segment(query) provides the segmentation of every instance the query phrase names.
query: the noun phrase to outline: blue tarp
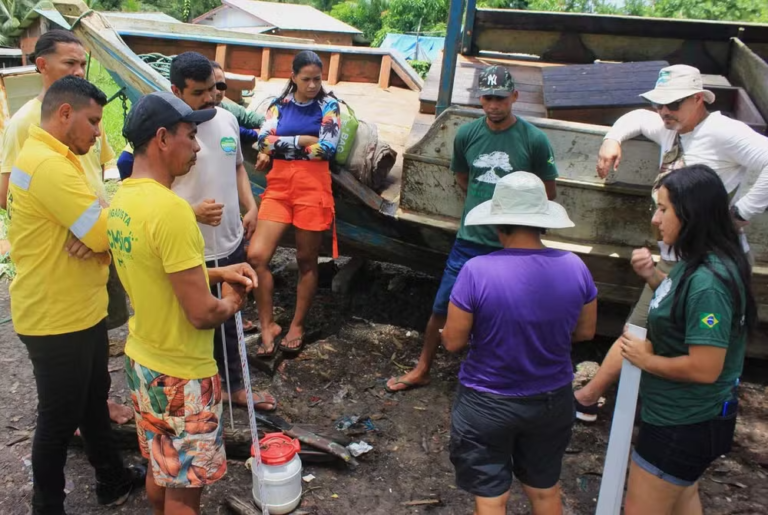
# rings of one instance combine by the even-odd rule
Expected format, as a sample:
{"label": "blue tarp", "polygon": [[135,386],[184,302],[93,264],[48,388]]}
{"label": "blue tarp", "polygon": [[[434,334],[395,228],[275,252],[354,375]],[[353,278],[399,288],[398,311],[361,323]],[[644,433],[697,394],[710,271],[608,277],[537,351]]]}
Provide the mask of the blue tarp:
{"label": "blue tarp", "polygon": [[385,39],[381,45],[381,48],[398,50],[407,60],[415,60],[431,62],[437,58],[444,47],[445,40],[441,37],[434,37],[420,36],[404,34],[398,34],[388,33]]}

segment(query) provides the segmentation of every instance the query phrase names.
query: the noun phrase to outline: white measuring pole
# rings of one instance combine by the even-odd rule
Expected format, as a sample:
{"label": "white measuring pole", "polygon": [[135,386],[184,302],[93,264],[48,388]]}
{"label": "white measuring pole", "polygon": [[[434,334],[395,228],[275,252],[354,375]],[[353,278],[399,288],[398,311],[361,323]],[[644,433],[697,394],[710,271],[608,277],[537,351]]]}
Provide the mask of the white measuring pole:
{"label": "white measuring pole", "polygon": [[[630,450],[641,376],[641,370],[624,358],[622,366],[617,397],[603,472],[597,507],[596,515],[619,515],[621,509]],[[628,323],[628,333],[638,338],[645,339],[648,330]]]}
{"label": "white measuring pole", "polygon": [[239,312],[235,315],[238,339],[238,345],[244,385],[246,394],[253,451],[254,453],[252,465],[252,469],[259,481],[259,495],[261,502],[261,510],[263,515],[269,515],[267,504],[266,492],[264,482],[264,471],[262,465],[258,435],[258,429],[255,417],[255,411],[248,363],[246,346],[243,328],[241,313]]}
{"label": "white measuring pole", "polygon": [[[222,323],[220,329],[223,351],[226,386],[228,397],[230,424],[232,430],[235,430],[233,414],[232,396],[228,365],[228,357],[226,341],[225,323]],[[216,228],[214,225],[213,230],[214,267],[218,269],[218,257],[216,235]],[[218,298],[222,299],[222,292],[221,283],[217,283]]]}

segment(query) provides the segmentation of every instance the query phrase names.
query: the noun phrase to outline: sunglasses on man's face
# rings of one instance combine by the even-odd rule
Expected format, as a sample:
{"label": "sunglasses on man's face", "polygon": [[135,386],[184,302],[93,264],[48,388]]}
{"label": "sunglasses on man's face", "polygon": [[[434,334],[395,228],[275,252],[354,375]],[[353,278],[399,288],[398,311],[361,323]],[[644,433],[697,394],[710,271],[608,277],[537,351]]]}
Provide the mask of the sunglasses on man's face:
{"label": "sunglasses on man's face", "polygon": [[651,102],[651,105],[655,110],[659,111],[666,107],[670,111],[678,111],[680,108],[682,103],[684,103],[687,99],[691,98],[691,96],[683,98],[677,101],[666,104],[659,104]]}
{"label": "sunglasses on man's face", "polygon": [[228,88],[227,84],[224,82],[217,82],[216,85],[215,84],[217,90],[222,91],[226,91]]}

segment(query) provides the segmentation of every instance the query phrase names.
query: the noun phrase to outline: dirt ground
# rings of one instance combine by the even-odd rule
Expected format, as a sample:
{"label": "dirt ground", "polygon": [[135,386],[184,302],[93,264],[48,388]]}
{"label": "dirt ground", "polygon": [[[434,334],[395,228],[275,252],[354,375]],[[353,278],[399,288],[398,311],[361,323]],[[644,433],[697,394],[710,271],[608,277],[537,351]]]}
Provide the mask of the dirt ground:
{"label": "dirt ground", "polygon": [[[413,365],[418,357],[422,334],[439,280],[395,266],[369,263],[348,295],[332,294],[329,274],[322,274],[322,284],[310,316],[310,332],[314,340],[297,359],[282,361],[273,377],[252,368],[254,388],[269,389],[279,397],[279,414],[294,423],[311,424],[332,435],[337,421],[344,416],[371,417],[376,430],[359,436],[375,448],[359,458],[361,466],[353,472],[342,466],[305,464],[303,473],[317,477],[304,487],[305,496],[297,514],[472,514],[471,497],[455,487],[448,451],[450,408],[461,358],[439,351],[431,386],[404,394],[391,395],[384,392],[385,379]],[[767,513],[768,497],[768,365],[748,361],[742,388],[742,403],[734,452],[714,464],[701,482],[702,498],[707,515]],[[31,496],[30,435],[34,427],[36,399],[31,367],[24,348],[12,330],[6,284],[0,290],[0,415],[0,479],[0,514],[26,514]],[[594,514],[610,424],[609,416],[604,416],[593,426],[577,425],[563,466],[562,481],[566,514]],[[143,491],[118,510],[98,508],[93,490],[93,474],[81,449],[71,448],[67,468],[67,511],[72,514],[149,513]],[[222,502],[232,494],[248,500],[253,482],[242,461],[230,460],[226,478],[205,491],[203,514],[228,513]],[[280,250],[273,264],[277,272],[276,304],[279,322],[287,329],[294,303],[295,271],[288,266],[293,257],[290,250]],[[115,355],[112,359],[113,398],[127,403],[129,399],[119,353],[127,331],[124,327],[111,332]],[[606,348],[605,342],[577,345],[573,356],[579,377],[587,376]],[[514,486],[508,513],[529,513],[518,484]],[[420,500],[439,500],[439,505],[412,507],[403,503]],[[246,427],[246,410],[235,409],[237,427]],[[126,462],[142,460],[136,451],[125,451]],[[613,398],[610,394],[604,413],[611,414]],[[246,317],[255,320],[252,310]]]}

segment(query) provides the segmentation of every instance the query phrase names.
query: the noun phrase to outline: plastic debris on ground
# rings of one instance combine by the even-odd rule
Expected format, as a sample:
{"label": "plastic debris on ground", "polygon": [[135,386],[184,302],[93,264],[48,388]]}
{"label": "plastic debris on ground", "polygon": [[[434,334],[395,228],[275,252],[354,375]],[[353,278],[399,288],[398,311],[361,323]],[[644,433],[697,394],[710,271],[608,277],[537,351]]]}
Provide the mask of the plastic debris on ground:
{"label": "plastic debris on ground", "polygon": [[306,483],[308,483],[312,482],[315,478],[315,476],[311,474],[309,474],[307,475],[302,477],[302,480]]}
{"label": "plastic debris on ground", "polygon": [[359,442],[354,442],[348,445],[347,448],[354,457],[357,457],[363,454],[370,452],[374,448],[363,440]]}
{"label": "plastic debris on ground", "polygon": [[378,431],[378,429],[370,417],[363,417],[347,415],[337,420],[335,426],[338,431],[344,432],[348,435],[354,435],[363,434],[369,432]]}

